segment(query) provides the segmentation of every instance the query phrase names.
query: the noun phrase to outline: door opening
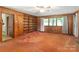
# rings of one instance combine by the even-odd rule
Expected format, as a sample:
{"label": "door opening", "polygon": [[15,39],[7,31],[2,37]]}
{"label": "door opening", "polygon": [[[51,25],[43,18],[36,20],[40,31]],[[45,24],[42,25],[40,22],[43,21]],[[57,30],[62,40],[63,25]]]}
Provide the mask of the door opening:
{"label": "door opening", "polygon": [[5,41],[13,38],[13,31],[14,27],[13,26],[14,21],[13,18],[14,20],[13,15],[2,13],[2,22],[3,20],[2,29],[2,41]]}

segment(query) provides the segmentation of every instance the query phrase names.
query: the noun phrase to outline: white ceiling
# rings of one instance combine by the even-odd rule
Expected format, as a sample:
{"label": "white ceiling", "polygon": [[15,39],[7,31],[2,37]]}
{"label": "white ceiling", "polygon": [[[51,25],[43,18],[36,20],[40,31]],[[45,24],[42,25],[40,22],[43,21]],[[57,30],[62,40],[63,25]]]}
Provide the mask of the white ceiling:
{"label": "white ceiling", "polygon": [[5,6],[5,7],[13,9],[24,13],[30,14],[36,16],[41,16],[54,15],[62,14],[73,13],[79,9],[79,6],[57,6],[54,8],[47,9],[47,11],[45,12],[40,13],[39,11],[34,8],[36,7],[28,6]]}

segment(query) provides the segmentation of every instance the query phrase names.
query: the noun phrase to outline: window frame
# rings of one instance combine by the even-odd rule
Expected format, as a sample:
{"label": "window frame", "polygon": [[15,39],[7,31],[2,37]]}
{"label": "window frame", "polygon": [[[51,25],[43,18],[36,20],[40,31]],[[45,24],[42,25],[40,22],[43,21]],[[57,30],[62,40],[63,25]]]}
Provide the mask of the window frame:
{"label": "window frame", "polygon": [[[58,25],[58,21],[57,20],[58,20],[58,18],[63,18],[63,17],[45,18],[44,21],[45,19],[48,19],[48,25],[44,25],[44,26],[60,26]],[[50,25],[50,19],[53,19],[51,23],[52,23],[52,25]],[[54,22],[56,23],[56,25],[54,25]],[[54,20],[54,18],[55,18],[56,20]],[[63,22],[62,19],[61,20]],[[62,24],[61,26],[63,26]],[[56,21],[56,22],[55,21]]]}

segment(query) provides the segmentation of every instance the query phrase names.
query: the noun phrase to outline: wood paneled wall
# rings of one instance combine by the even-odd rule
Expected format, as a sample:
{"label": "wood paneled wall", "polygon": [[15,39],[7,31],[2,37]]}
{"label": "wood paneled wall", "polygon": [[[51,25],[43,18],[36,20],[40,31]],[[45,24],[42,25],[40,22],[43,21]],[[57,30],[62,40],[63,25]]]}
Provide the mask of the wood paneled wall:
{"label": "wood paneled wall", "polygon": [[[19,36],[23,34],[23,25],[24,17],[24,13],[22,13],[12,9],[10,9],[0,6],[0,14],[5,13],[14,15],[14,38]],[[0,39],[3,39],[1,38],[2,34],[2,30],[1,27],[2,29],[1,25],[3,24],[0,23]],[[1,18],[0,22],[1,22],[2,18],[1,20],[2,17],[0,15],[0,20]],[[26,14],[29,16],[30,16],[32,15]],[[35,17],[35,16],[31,16],[33,17]]]}
{"label": "wood paneled wall", "polygon": [[49,32],[56,33],[62,33],[62,26],[45,26],[45,32]]}
{"label": "wood paneled wall", "polygon": [[37,17],[37,30],[40,31],[40,25],[41,19],[40,18],[42,17]]}
{"label": "wood paneled wall", "polygon": [[1,30],[2,32],[2,26],[1,15],[0,16],[0,41],[2,41],[2,35]]}
{"label": "wood paneled wall", "polygon": [[73,15],[68,15],[68,34],[74,35],[73,34]]}
{"label": "wood paneled wall", "polygon": [[23,29],[22,31],[23,27],[23,13],[18,12],[14,10],[2,7],[0,7],[0,13],[2,14],[3,13],[10,14],[14,15],[14,37],[16,37],[23,33]]}

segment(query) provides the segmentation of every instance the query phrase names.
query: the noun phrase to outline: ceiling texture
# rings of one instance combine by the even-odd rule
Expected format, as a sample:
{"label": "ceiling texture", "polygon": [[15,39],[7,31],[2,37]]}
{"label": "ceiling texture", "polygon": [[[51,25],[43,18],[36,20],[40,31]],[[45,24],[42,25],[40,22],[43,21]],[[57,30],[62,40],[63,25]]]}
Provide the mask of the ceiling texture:
{"label": "ceiling texture", "polygon": [[79,10],[79,6],[57,6],[50,8],[46,8],[44,12],[40,12],[37,8],[36,10],[36,7],[32,6],[3,6],[5,7],[16,10],[17,11],[21,12],[32,15],[37,16],[42,16],[55,15],[64,14],[73,13],[78,10]]}

